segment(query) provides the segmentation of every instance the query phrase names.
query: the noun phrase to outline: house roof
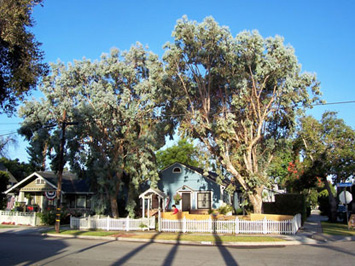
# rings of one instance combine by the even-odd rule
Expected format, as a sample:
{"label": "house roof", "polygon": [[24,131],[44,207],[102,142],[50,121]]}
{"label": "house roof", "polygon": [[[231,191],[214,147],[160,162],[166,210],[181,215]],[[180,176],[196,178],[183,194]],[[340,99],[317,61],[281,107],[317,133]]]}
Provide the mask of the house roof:
{"label": "house roof", "polygon": [[[63,172],[62,179],[62,192],[72,194],[91,193],[88,185],[84,179],[78,179],[75,174],[68,172]],[[58,179],[56,173],[47,171],[42,172],[35,172],[30,175],[3,193],[7,194],[17,188],[19,189],[24,186],[31,182],[39,177],[43,178],[47,184],[53,187],[53,189],[57,190],[57,183]]]}
{"label": "house roof", "polygon": [[[205,174],[205,170],[201,168],[192,166],[182,163],[177,162],[172,164],[160,171],[161,173],[175,164],[179,164],[197,173],[214,182],[217,183],[218,174],[214,172],[210,171],[206,172],[209,174],[207,176],[203,174]],[[226,178],[225,179],[221,179],[222,183],[222,185],[227,186],[230,184],[230,180]]]}
{"label": "house roof", "polygon": [[157,188],[150,188],[144,192],[138,196],[140,197],[138,198],[142,198],[146,196],[151,194],[155,194],[161,197],[162,198],[166,198],[167,196],[166,194]]}

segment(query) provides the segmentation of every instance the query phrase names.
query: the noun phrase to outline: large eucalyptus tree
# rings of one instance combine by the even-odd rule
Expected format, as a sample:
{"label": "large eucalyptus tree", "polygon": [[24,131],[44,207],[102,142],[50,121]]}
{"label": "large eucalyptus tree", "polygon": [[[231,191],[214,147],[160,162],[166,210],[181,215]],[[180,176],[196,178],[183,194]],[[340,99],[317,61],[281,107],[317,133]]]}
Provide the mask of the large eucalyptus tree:
{"label": "large eucalyptus tree", "polygon": [[[174,42],[167,44],[164,59],[167,64],[166,70],[170,79],[170,84],[172,92],[168,102],[176,114],[176,118],[180,123],[181,129],[187,137],[200,139],[219,163],[226,169],[248,194],[249,199],[254,208],[254,212],[259,213],[262,209],[262,189],[270,182],[266,172],[276,150],[294,128],[297,111],[309,106],[317,97],[319,90],[315,75],[307,73],[301,73],[301,68],[291,46],[284,44],[284,39],[278,36],[264,39],[258,32],[242,32],[233,38],[228,28],[219,26],[212,18],[207,18],[199,24],[184,17],[178,21],[173,32]],[[314,93],[315,98],[310,97],[310,92]]]}
{"label": "large eucalyptus tree", "polygon": [[[125,53],[121,54],[116,50],[112,50],[110,55],[103,55],[99,61],[92,62],[88,60],[76,61],[67,67],[62,63],[52,65],[52,74],[44,80],[41,90],[46,97],[39,102],[33,101],[26,104],[21,110],[21,115],[24,119],[22,130],[33,143],[32,147],[37,147],[37,155],[42,156],[45,146],[55,169],[58,152],[50,152],[54,146],[58,148],[60,127],[51,128],[50,125],[59,125],[63,123],[74,122],[78,125],[67,126],[66,136],[67,142],[65,158],[70,161],[71,167],[79,172],[85,171],[87,175],[91,175],[94,184],[97,190],[97,199],[103,199],[101,203],[108,199],[113,217],[119,216],[117,202],[117,198],[124,179],[128,177],[132,187],[136,188],[143,179],[150,179],[154,185],[158,177],[154,157],[154,151],[164,145],[165,128],[162,124],[160,103],[157,99],[161,97],[160,88],[162,76],[162,66],[156,55],[149,53],[138,44]],[[134,203],[129,202],[130,211],[133,211]]]}

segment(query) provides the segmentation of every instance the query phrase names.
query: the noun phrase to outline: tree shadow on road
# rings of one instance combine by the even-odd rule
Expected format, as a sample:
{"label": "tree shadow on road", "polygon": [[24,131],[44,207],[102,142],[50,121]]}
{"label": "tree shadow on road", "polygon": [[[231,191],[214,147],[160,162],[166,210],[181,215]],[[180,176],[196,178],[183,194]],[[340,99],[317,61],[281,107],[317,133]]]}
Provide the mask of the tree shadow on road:
{"label": "tree shadow on road", "polygon": [[219,251],[221,254],[224,260],[226,265],[233,265],[237,266],[238,264],[235,260],[232,255],[224,245],[223,247],[222,241],[218,234],[213,234],[213,235],[215,239],[216,246],[218,247]]}
{"label": "tree shadow on road", "polygon": [[64,252],[64,250],[69,246],[62,240],[55,239],[50,239],[41,236],[37,236],[6,234],[1,233],[0,236],[0,265],[18,265],[22,264],[29,265],[35,265],[40,264],[39,262],[50,257],[56,256]]}
{"label": "tree shadow on road", "polygon": [[121,265],[125,263],[131,258],[139,252],[143,250],[145,248],[153,243],[154,243],[154,238],[155,240],[160,233],[161,235],[161,232],[160,232],[158,233],[157,233],[152,237],[150,241],[140,246],[128,253],[113,264],[111,265]]}
{"label": "tree shadow on road", "polygon": [[167,256],[162,265],[165,266],[172,265],[172,263],[176,255],[178,248],[179,244],[180,246],[180,241],[182,233],[180,231],[178,234],[177,240],[176,240],[177,242],[173,247]]}

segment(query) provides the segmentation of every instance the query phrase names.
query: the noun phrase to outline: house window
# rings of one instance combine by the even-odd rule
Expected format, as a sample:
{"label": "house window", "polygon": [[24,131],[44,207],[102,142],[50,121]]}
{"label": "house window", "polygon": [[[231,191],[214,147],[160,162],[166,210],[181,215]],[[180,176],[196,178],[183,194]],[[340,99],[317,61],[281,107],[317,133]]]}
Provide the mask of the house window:
{"label": "house window", "polygon": [[182,168],[176,167],[174,168],[173,169],[173,173],[181,173],[182,172],[181,169]]}
{"label": "house window", "polygon": [[79,196],[77,197],[76,206],[78,208],[86,208],[86,196]]}
{"label": "house window", "polygon": [[211,192],[201,192],[197,194],[197,208],[200,209],[210,209],[211,207]]}
{"label": "house window", "polygon": [[39,178],[37,179],[36,180],[36,185],[40,185],[45,184],[45,183],[44,179]]}

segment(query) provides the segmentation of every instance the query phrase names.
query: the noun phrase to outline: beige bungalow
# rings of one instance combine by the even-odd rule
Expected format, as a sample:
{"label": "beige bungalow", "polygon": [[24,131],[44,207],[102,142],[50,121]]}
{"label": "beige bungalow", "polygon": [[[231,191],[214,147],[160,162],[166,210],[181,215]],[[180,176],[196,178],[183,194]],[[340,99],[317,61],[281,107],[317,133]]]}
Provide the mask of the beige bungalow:
{"label": "beige bungalow", "polygon": [[[51,207],[55,207],[56,205],[57,175],[53,172],[43,171],[45,172],[35,172],[16,184],[9,188],[4,194],[15,196],[16,206],[27,211],[41,211]],[[68,208],[69,210],[88,211],[92,208],[91,199],[93,194],[90,190],[88,185],[85,180],[77,178],[75,174],[64,171],[62,181],[62,188],[61,201],[64,207]]]}

